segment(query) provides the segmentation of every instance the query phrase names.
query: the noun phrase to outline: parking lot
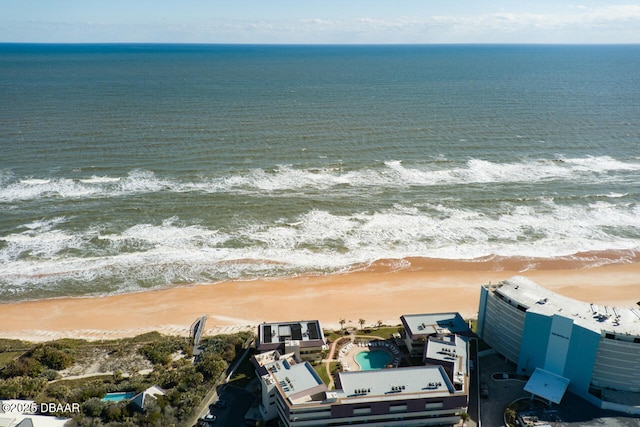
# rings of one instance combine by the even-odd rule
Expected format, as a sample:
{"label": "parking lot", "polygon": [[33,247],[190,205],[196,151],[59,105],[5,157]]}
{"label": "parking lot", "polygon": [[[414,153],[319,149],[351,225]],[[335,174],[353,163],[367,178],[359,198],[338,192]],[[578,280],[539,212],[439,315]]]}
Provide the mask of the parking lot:
{"label": "parking lot", "polygon": [[[529,393],[524,392],[525,381],[514,379],[504,379],[502,375],[494,375],[504,373],[515,374],[515,366],[497,354],[479,358],[480,372],[480,384],[486,384],[489,396],[481,399],[480,403],[482,424],[485,427],[504,427],[504,412],[508,404],[521,397],[530,397]],[[553,405],[552,409],[556,411],[561,420],[556,427],[640,427],[640,418],[611,411],[603,411],[568,391],[559,405]]]}
{"label": "parking lot", "polygon": [[223,385],[218,389],[219,400],[224,401],[226,406],[216,408],[214,404],[210,405],[209,413],[216,416],[215,422],[208,423],[212,427],[236,427],[245,425],[244,417],[254,400],[254,396],[249,392],[241,388],[229,385]]}

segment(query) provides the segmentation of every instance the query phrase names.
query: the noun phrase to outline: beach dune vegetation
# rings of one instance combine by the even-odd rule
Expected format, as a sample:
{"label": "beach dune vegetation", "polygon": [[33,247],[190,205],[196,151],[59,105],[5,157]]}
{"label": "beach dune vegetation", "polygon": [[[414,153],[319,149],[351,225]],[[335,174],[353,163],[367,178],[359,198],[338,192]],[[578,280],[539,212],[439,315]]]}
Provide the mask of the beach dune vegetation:
{"label": "beach dune vegetation", "polygon": [[[0,370],[0,399],[30,399],[38,403],[54,402],[63,406],[69,403],[80,403],[80,413],[62,412],[50,414],[71,418],[67,426],[155,426],[184,425],[191,420],[206,394],[215,386],[217,381],[254,336],[250,331],[237,334],[203,337],[200,356],[194,360],[191,356],[191,346],[187,337],[167,336],[157,333],[151,333],[112,341],[88,342],[80,340],[62,340],[40,344],[2,341],[0,353],[11,353],[12,357]],[[109,392],[141,392],[152,386],[158,386],[165,390],[165,396],[159,396],[141,412],[132,406],[128,400],[114,402],[101,400]],[[87,365],[95,366],[98,359],[102,370],[74,379],[63,377]],[[151,363],[154,368],[148,373],[140,373],[140,360],[147,366]],[[130,365],[133,353],[138,363]]]}

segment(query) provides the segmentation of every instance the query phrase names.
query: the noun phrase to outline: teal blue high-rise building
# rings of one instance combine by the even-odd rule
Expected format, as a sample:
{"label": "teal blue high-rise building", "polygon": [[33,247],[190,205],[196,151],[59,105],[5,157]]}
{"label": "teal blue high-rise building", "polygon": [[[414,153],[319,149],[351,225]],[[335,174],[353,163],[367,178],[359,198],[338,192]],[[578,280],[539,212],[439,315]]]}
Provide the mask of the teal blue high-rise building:
{"label": "teal blue high-rise building", "polygon": [[[482,286],[481,291],[478,318],[477,334],[498,352],[517,365],[518,374],[532,375],[536,369],[563,377],[569,381],[568,390],[601,407],[640,414],[640,407],[629,403],[636,395],[640,403],[640,309],[607,307],[578,301],[562,296],[541,287],[525,277],[515,277],[498,284]],[[620,403],[621,394],[625,395],[624,404]]]}

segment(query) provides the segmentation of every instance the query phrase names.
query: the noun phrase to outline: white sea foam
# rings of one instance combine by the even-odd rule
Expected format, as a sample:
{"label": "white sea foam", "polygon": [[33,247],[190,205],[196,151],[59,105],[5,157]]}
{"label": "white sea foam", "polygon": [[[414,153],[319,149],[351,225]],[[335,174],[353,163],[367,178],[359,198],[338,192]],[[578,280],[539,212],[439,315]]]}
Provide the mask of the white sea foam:
{"label": "white sea foam", "polygon": [[[24,231],[0,237],[0,257],[3,267],[0,277],[0,292],[17,292],[20,287],[54,286],[60,281],[76,281],[89,284],[100,280],[114,284],[114,291],[131,290],[143,283],[164,284],[218,280],[304,272],[340,271],[355,265],[382,259],[399,259],[413,256],[464,259],[490,255],[545,257],[565,256],[578,252],[618,249],[640,249],[640,206],[597,201],[587,205],[561,205],[548,198],[527,206],[504,202],[492,213],[435,204],[411,205],[397,204],[385,210],[341,215],[314,209],[289,221],[282,220],[271,223],[249,223],[230,231],[223,232],[200,225],[186,224],[174,217],[166,219],[161,225],[138,224],[119,232],[93,228],[76,232],[55,229],[64,225],[65,218],[31,222],[21,227]],[[107,247],[93,247],[100,241],[108,243]]]}
{"label": "white sea foam", "polygon": [[101,176],[92,176],[91,178],[79,179],[80,182],[88,184],[98,184],[109,183],[120,182],[122,178],[115,177]]}
{"label": "white sea foam", "polygon": [[640,171],[640,161],[622,161],[606,156],[593,157],[565,159],[526,159],[518,162],[502,163],[478,159],[470,159],[465,163],[457,165],[447,162],[448,168],[442,168],[440,162],[426,164],[406,165],[400,160],[389,160],[379,165],[357,170],[345,170],[341,168],[295,168],[289,165],[281,165],[271,170],[257,169],[233,172],[221,176],[186,182],[157,177],[152,171],[135,170],[122,177],[93,177],[78,179],[59,178],[45,179],[33,178],[18,180],[4,177],[0,185],[0,203],[11,203],[49,197],[72,199],[116,197],[164,191],[176,192],[231,193],[243,194],[292,191],[308,189],[324,190],[341,186],[368,189],[372,187],[391,188],[404,188],[408,186],[460,185],[479,183],[533,183],[553,181],[602,183],[625,179],[617,174]]}
{"label": "white sea foam", "polygon": [[[143,286],[313,272],[340,271],[377,260],[422,257],[465,259],[491,255],[544,257],[549,258],[581,252],[640,248],[640,207],[627,183],[638,180],[639,161],[620,161],[606,156],[580,159],[525,160],[503,164],[474,158],[464,162],[439,161],[425,165],[392,160],[366,168],[350,170],[337,167],[299,169],[285,164],[272,170],[252,169],[182,182],[159,177],[151,171],[135,170],[122,177],[23,179],[4,173],[0,187],[0,203],[10,204],[10,209],[19,209],[22,201],[46,199],[105,199],[150,193],[219,193],[236,196],[278,197],[320,195],[330,202],[333,196],[339,202],[357,195],[420,189],[435,186],[452,186],[445,194],[454,195],[458,185],[498,183],[543,183],[583,189],[597,188],[597,194],[570,194],[534,191],[524,198],[511,192],[495,203],[458,201],[455,197],[425,199],[413,204],[404,197],[384,208],[357,203],[335,211],[311,207],[305,212],[273,219],[240,214],[232,220],[209,225],[205,219],[170,217],[159,223],[127,217],[128,225],[112,222],[110,215],[99,216],[101,222],[86,224],[82,217],[54,216],[12,225],[0,238],[0,296],[76,283],[77,288],[106,286],[111,291],[131,290]],[[610,190],[598,184],[604,179],[620,184]]]}
{"label": "white sea foam", "polygon": [[157,178],[153,172],[147,171],[133,170],[125,177],[94,177],[83,179],[58,178],[54,179],[31,179],[21,180],[5,183],[0,189],[0,202],[11,203],[46,198],[78,199],[115,197],[156,192],[165,190],[174,191],[188,191],[182,184]]}
{"label": "white sea foam", "polygon": [[177,225],[178,219],[174,217],[163,221],[162,225],[140,224],[131,227],[119,234],[105,234],[98,237],[102,240],[107,240],[113,243],[115,247],[128,242],[142,242],[152,247],[160,246],[170,248],[187,249],[191,248],[196,249],[204,247],[215,247],[229,238],[213,230],[206,229],[200,226],[194,225],[181,226]]}
{"label": "white sea foam", "polygon": [[0,202],[16,202],[53,197],[59,197],[73,199],[80,199],[88,197],[95,196],[98,191],[73,180],[64,178],[59,179],[39,180],[29,179],[11,183],[8,185],[0,188]]}
{"label": "white sea foam", "polygon": [[563,161],[571,165],[572,169],[587,172],[597,172],[602,173],[610,171],[623,171],[627,170],[632,171],[636,171],[640,170],[640,163],[632,162],[625,162],[613,158],[609,156],[590,156],[583,158],[577,158],[563,159]]}
{"label": "white sea foam", "polygon": [[23,227],[32,230],[47,231],[58,225],[66,222],[68,218],[62,217],[54,217],[54,218],[35,221],[28,223],[24,224]]}
{"label": "white sea foam", "polygon": [[605,161],[605,166],[598,164],[597,168],[591,170],[592,176],[585,176],[585,172],[589,172],[582,163],[577,162],[575,168],[560,161],[544,160],[524,161],[516,163],[498,163],[477,159],[471,159],[464,165],[447,169],[440,169],[429,166],[406,166],[400,161],[396,160],[384,162],[384,168],[373,168],[344,172],[340,170],[330,169],[299,170],[288,166],[281,166],[270,172],[255,170],[241,176],[225,177],[212,187],[219,191],[232,191],[239,188],[266,191],[287,190],[305,188],[328,188],[339,185],[359,186],[404,187],[410,185],[426,186],[437,185],[457,185],[461,184],[503,182],[536,182],[551,180],[591,179],[595,182],[600,182],[602,173],[618,170],[640,170],[640,164],[631,164],[613,161]]}
{"label": "white sea foam", "polygon": [[26,179],[19,181],[23,184],[28,185],[42,185],[50,183],[51,180],[45,179]]}
{"label": "white sea foam", "polygon": [[[0,259],[7,262],[13,259],[26,257],[36,257],[41,259],[50,258],[56,258],[61,251],[67,250],[72,248],[79,249],[83,247],[83,237],[56,230],[35,233],[30,233],[14,234],[1,238],[0,241],[6,242],[6,247],[0,251]],[[6,266],[8,271],[10,266]]]}

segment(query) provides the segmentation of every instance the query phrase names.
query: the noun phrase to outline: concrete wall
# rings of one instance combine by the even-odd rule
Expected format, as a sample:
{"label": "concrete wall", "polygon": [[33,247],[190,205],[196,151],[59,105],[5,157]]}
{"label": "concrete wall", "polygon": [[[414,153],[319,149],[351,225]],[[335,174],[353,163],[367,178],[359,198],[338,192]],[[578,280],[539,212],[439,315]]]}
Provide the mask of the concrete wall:
{"label": "concrete wall", "polygon": [[[594,365],[600,337],[598,333],[575,324],[570,319],[555,315],[553,317],[531,312],[527,312],[521,345],[520,356],[518,360],[518,373],[522,374],[531,375],[537,366],[544,369],[570,379],[569,390],[583,396],[588,394],[592,371]],[[553,326],[555,321],[556,325],[555,330]]]}
{"label": "concrete wall", "polygon": [[545,316],[537,313],[527,312],[525,318],[525,322],[523,332],[523,339],[521,340],[520,353],[518,360],[517,374],[531,375],[536,367],[544,367],[547,352],[552,320],[549,316]]}
{"label": "concrete wall", "polygon": [[584,396],[588,394],[593,368],[600,339],[600,334],[593,331],[574,324],[568,353],[563,376],[570,379],[569,390],[579,395]]}

